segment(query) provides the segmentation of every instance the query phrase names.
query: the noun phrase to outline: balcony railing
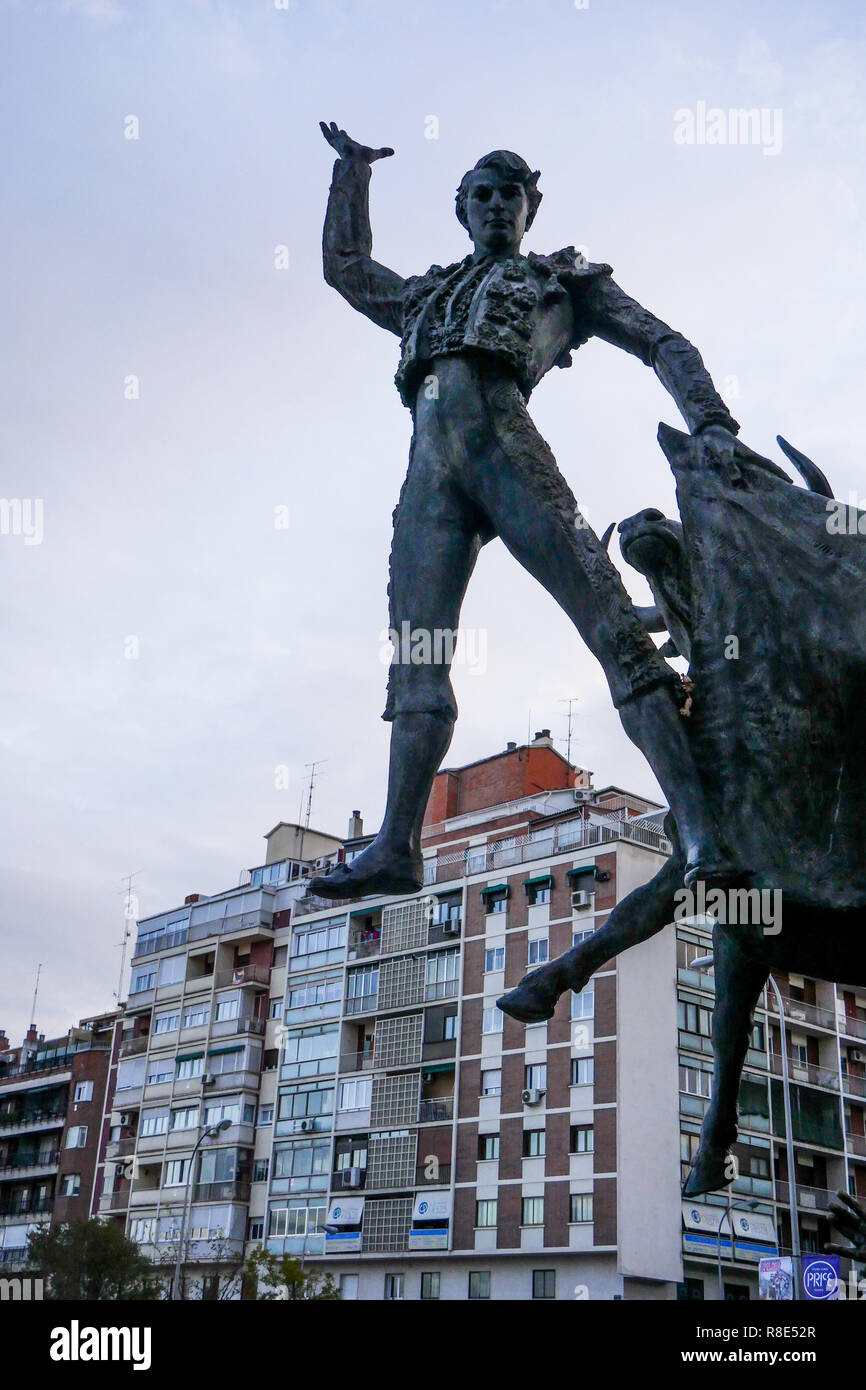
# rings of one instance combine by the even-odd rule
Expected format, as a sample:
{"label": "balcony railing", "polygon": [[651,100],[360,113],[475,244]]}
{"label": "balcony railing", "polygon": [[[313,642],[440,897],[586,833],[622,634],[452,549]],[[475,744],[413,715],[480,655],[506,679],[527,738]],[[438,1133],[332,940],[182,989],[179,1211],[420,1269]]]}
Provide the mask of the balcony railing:
{"label": "balcony railing", "polygon": [[149,1041],[149,1036],[142,1036],[127,1040],[121,1044],[119,1052],[120,1058],[125,1058],[146,1053]]}
{"label": "balcony railing", "polygon": [[188,937],[188,926],[180,930],[162,932],[149,938],[140,939],[135,946],[133,954],[133,960],[141,956],[152,954],[187,943]]}
{"label": "balcony railing", "polygon": [[378,955],[380,950],[381,942],[381,934],[371,938],[365,933],[358,933],[350,936],[349,940],[347,957],[349,961],[353,961]]}
{"label": "balcony railing", "polygon": [[[458,991],[458,982],[456,978],[429,982],[424,987],[424,1002],[434,1002],[455,996]],[[413,999],[406,1002],[417,1002]]]}
{"label": "balcony railing", "polygon": [[53,1197],[39,1202],[30,1203],[18,1201],[7,1203],[0,1203],[0,1221],[12,1221],[26,1217],[35,1218],[50,1214],[53,1206]]}
{"label": "balcony railing", "polygon": [[453,1119],[453,1108],[454,1100],[453,1096],[423,1099],[419,1102],[418,1123],[428,1123],[440,1121],[447,1121]]}
{"label": "balcony railing", "polygon": [[[785,996],[782,996],[785,1015],[786,1019],[795,1022],[805,1023],[826,1030],[835,1031],[836,1025],[836,1013],[830,1010]],[[770,990],[768,1000],[768,1012],[777,1013],[775,995]]]}
{"label": "balcony railing", "polygon": [[843,1071],[842,1076],[842,1089],[848,1094],[860,1097],[866,1097],[866,1078],[857,1076],[853,1076]]}
{"label": "balcony railing", "polygon": [[377,1007],[378,999],[378,991],[362,995],[347,997],[345,1005],[345,1014],[359,1014],[375,1012]]}
{"label": "balcony railing", "polygon": [[59,1162],[60,1150],[54,1150],[43,1155],[33,1155],[21,1158],[17,1158],[10,1162],[0,1164],[0,1176],[6,1177],[15,1175],[23,1170],[38,1170],[56,1167]]}
{"label": "balcony railing", "polygon": [[[797,1207],[803,1209],[825,1211],[836,1198],[836,1192],[799,1184],[796,1185]],[[791,1195],[791,1188],[787,1182],[776,1181],[776,1200],[785,1205],[790,1205]]]}
{"label": "balcony railing", "polygon": [[[804,1083],[823,1087],[839,1091],[839,1074],[834,1070],[822,1067],[809,1063],[803,1063],[788,1057],[788,1070],[790,1081],[797,1083]],[[774,1075],[782,1075],[782,1060],[779,1054],[771,1051],[769,1069]]]}
{"label": "balcony railing", "polygon": [[66,1113],[64,1109],[50,1112],[35,1112],[28,1115],[6,1116],[0,1116],[0,1134],[32,1128],[51,1127],[60,1126],[64,1123]]}
{"label": "balcony railing", "polygon": [[850,1152],[861,1157],[866,1157],[866,1136],[849,1133],[846,1138],[846,1145]]}
{"label": "balcony railing", "polygon": [[70,1051],[62,1058],[57,1057],[43,1061],[34,1060],[23,1065],[4,1070],[0,1069],[0,1087],[8,1082],[23,1077],[39,1074],[48,1074],[54,1072],[69,1071],[75,1051]]}
{"label": "balcony railing", "polygon": [[194,1201],[213,1201],[229,1202],[233,1201],[248,1202],[250,1197],[251,1183],[244,1181],[235,1180],[222,1182],[196,1184],[194,1190]]}
{"label": "balcony railing", "polygon": [[351,1053],[341,1054],[339,1058],[339,1069],[340,1073],[375,1070],[376,1064],[374,1053],[349,1052]]}
{"label": "balcony railing", "polygon": [[219,989],[232,986],[241,987],[250,985],[258,987],[267,987],[270,979],[270,967],[259,965],[248,965],[216,973],[215,987]]}
{"label": "balcony railing", "polygon": [[839,1031],[848,1036],[864,1039],[866,1039],[866,1020],[851,1016],[840,1014],[838,1017]]}

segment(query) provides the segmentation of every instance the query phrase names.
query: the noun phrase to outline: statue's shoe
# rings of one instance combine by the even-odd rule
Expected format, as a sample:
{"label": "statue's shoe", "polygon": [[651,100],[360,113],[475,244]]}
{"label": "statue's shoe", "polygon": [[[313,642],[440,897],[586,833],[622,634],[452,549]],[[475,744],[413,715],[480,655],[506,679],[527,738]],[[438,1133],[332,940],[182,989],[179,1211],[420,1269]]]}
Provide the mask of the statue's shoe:
{"label": "statue's shoe", "polygon": [[728,1187],[732,1179],[727,1170],[727,1153],[708,1151],[703,1153],[699,1149],[692,1164],[691,1170],[681,1192],[684,1197],[696,1197],[706,1193],[719,1191]]}
{"label": "statue's shoe", "polygon": [[423,886],[423,861],[406,858],[383,863],[383,856],[377,855],[374,860],[364,865],[368,850],[355,863],[348,865],[338,865],[325,876],[312,879],[309,886],[312,893],[322,898],[351,900],[374,895],[392,895],[416,892]]}
{"label": "statue's shoe", "polygon": [[514,989],[497,1000],[497,1005],[501,1011],[518,1021],[527,1024],[543,1022],[553,1017],[557,1001],[561,992],[549,978],[544,979],[542,969],[529,975]]}

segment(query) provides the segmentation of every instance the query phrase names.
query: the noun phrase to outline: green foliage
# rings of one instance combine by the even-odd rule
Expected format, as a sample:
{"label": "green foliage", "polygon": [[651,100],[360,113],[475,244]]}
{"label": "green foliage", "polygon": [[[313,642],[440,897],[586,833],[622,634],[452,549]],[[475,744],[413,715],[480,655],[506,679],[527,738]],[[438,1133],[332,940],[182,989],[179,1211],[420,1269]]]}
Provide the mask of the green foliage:
{"label": "green foliage", "polygon": [[264,1300],[301,1300],[332,1301],[341,1299],[340,1291],[331,1275],[304,1268],[300,1260],[286,1254],[278,1255],[270,1251],[260,1249],[253,1252],[248,1258],[243,1271],[244,1298]]}
{"label": "green foliage", "polygon": [[28,1266],[35,1269],[45,1281],[47,1299],[57,1301],[110,1301],[153,1300],[160,1296],[151,1264],[117,1224],[95,1219],[69,1222],[31,1233],[28,1242]]}

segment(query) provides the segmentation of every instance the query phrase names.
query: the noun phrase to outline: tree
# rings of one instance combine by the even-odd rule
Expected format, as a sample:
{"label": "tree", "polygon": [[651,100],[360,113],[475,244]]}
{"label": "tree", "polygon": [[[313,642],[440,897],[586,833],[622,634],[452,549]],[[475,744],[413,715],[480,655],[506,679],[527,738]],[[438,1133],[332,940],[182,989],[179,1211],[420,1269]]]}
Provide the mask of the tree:
{"label": "tree", "polygon": [[57,1301],[111,1301],[152,1300],[159,1296],[153,1280],[153,1269],[136,1244],[114,1223],[94,1219],[69,1222],[31,1233],[28,1242],[28,1262],[45,1281],[47,1298]]}
{"label": "tree", "polygon": [[244,1297],[262,1300],[308,1300],[325,1301],[340,1300],[341,1293],[332,1276],[304,1268],[301,1261],[287,1254],[278,1255],[270,1251],[259,1249],[250,1254],[244,1267]]}

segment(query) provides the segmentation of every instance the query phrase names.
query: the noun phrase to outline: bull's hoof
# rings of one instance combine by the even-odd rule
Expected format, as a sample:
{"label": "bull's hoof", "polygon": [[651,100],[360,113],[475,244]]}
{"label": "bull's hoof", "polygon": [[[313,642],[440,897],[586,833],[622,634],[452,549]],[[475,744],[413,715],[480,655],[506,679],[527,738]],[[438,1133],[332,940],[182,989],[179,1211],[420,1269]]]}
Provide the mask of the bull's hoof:
{"label": "bull's hoof", "polygon": [[728,1156],[726,1152],[710,1151],[703,1152],[699,1149],[692,1163],[691,1170],[682,1190],[683,1197],[694,1197],[726,1188],[730,1183],[731,1179],[728,1168]]}
{"label": "bull's hoof", "polygon": [[497,1005],[503,1013],[525,1024],[532,1024],[546,1021],[553,1017],[558,999],[562,991],[557,986],[555,980],[544,974],[543,968],[525,977],[517,987],[497,1000]]}
{"label": "bull's hoof", "polygon": [[352,900],[375,894],[392,895],[416,892],[423,886],[424,871],[421,856],[412,857],[391,852],[387,845],[380,846],[375,842],[350,865],[338,864],[325,876],[311,879],[310,891],[317,896],[328,899]]}

